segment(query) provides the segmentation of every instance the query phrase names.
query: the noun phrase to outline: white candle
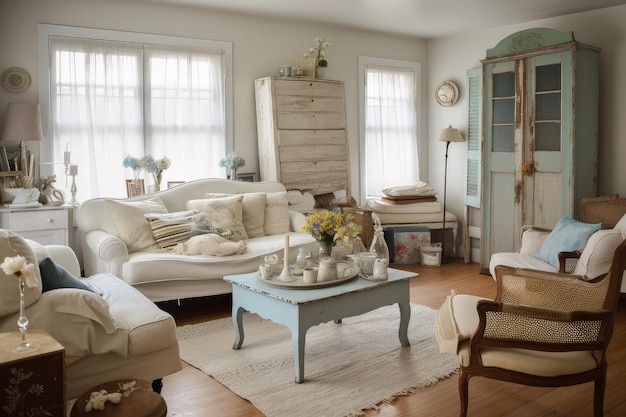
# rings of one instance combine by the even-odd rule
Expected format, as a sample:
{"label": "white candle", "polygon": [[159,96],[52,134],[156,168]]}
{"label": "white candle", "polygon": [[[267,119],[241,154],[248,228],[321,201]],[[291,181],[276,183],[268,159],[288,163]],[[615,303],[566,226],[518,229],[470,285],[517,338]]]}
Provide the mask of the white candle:
{"label": "white candle", "polygon": [[284,259],[286,259],[287,260],[289,256],[289,237],[287,234],[284,238],[285,243],[284,252]]}
{"label": "white candle", "polygon": [[64,150],[64,165],[69,165],[70,163],[71,156],[70,151],[66,150],[65,152]]}
{"label": "white candle", "polygon": [[78,170],[77,165],[73,164],[69,166],[69,174],[70,176],[74,176],[78,175]]}

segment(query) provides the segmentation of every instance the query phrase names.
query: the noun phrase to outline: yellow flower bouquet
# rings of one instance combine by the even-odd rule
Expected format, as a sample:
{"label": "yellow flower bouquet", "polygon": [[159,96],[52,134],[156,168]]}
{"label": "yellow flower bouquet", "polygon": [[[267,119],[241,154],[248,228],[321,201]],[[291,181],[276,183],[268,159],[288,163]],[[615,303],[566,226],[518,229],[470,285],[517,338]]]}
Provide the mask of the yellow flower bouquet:
{"label": "yellow flower bouquet", "polygon": [[352,239],[360,234],[361,230],[361,226],[353,222],[353,217],[352,213],[343,213],[336,209],[332,210],[321,209],[312,211],[306,218],[306,222],[301,226],[301,231],[309,233],[323,246],[330,249],[340,241],[346,248]]}

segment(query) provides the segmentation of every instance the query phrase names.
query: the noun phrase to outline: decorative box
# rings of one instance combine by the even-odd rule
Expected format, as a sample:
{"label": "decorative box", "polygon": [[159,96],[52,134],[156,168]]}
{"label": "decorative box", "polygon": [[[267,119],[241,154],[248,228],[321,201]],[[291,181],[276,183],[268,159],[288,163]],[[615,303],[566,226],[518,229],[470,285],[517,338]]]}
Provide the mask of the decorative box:
{"label": "decorative box", "polygon": [[423,245],[429,245],[431,241],[430,229],[425,227],[394,227],[388,228],[384,231],[385,238],[390,254],[390,263],[403,264],[414,264],[420,262],[420,247]]}

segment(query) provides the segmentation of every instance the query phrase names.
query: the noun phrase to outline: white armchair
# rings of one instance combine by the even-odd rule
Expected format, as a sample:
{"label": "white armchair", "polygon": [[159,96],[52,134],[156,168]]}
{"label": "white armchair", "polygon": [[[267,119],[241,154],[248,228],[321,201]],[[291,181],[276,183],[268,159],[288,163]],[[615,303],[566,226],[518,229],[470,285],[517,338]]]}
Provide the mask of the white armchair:
{"label": "white armchair", "polygon": [[[43,292],[44,285],[37,260],[48,256],[76,277],[80,277],[80,268],[75,255],[69,247],[53,245],[45,246],[25,240],[11,231],[0,229],[0,258],[19,254],[35,265],[38,286],[33,288],[28,287],[25,295],[26,315],[30,321],[29,328],[41,328],[57,340],[65,348],[66,362],[67,398],[75,398],[91,387],[112,380],[126,378],[158,381],[153,386],[158,390],[161,377],[182,369],[173,318],[133,288],[111,274],[99,274],[79,280],[93,286],[99,294],[81,289],[71,288],[59,288]],[[0,332],[17,331],[17,317],[19,313],[19,295],[17,280],[7,277],[0,270]],[[48,279],[44,270],[44,280]]]}
{"label": "white armchair", "polygon": [[[607,273],[611,265],[612,256],[615,250],[626,237],[626,199],[613,194],[609,196],[583,199],[581,203],[581,214],[582,222],[588,224],[600,224],[601,229],[590,235],[583,248],[559,253],[559,264],[549,263],[537,256],[552,231],[531,226],[525,226],[522,230],[522,243],[519,252],[505,252],[493,254],[490,261],[490,273],[495,280],[495,270],[498,265],[552,272],[558,272],[572,274],[586,281],[592,281]],[[622,280],[621,293],[626,293],[626,280]]]}

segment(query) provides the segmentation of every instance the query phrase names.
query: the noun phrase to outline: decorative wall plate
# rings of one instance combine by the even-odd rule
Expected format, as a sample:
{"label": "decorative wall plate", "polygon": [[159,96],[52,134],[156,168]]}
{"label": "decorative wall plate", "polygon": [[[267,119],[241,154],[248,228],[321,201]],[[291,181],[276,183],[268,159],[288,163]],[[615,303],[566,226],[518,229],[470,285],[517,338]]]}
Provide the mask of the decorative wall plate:
{"label": "decorative wall plate", "polygon": [[2,84],[5,89],[10,92],[15,93],[23,92],[29,88],[31,81],[29,73],[25,70],[21,68],[17,67],[13,67],[6,70],[2,75]]}

